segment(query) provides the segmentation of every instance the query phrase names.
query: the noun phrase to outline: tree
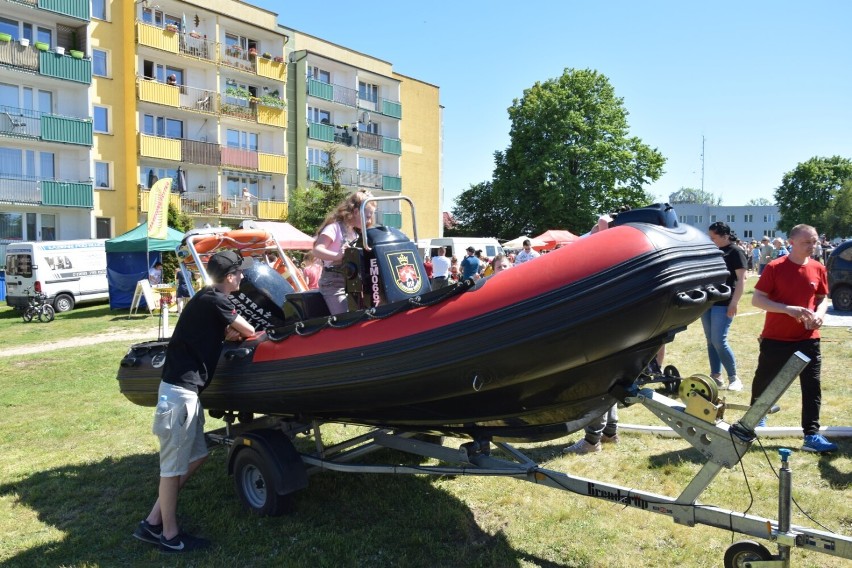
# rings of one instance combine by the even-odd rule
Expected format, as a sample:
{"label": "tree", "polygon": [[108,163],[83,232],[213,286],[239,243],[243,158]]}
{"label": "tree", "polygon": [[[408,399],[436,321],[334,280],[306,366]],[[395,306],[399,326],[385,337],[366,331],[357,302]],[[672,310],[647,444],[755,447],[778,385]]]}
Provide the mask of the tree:
{"label": "tree", "polygon": [[[463,214],[471,204],[487,204],[493,218],[491,224],[502,237],[562,227],[577,232],[585,232],[601,213],[614,211],[623,206],[633,207],[646,204],[649,200],[643,186],[661,177],[665,160],[659,152],[642,143],[640,139],[628,136],[627,112],[607,78],[595,71],[566,69],[560,77],[537,83],[525,90],[522,98],[514,100],[508,112],[511,123],[509,147],[495,153],[495,167],[490,191],[485,185],[472,186],[469,191],[490,193],[490,197],[463,195],[456,201],[463,206],[459,216],[472,225],[474,219]],[[477,211],[478,224],[487,223],[486,212]]]}
{"label": "tree", "polygon": [[847,237],[852,235],[852,180],[847,180],[839,191],[835,195],[830,205],[824,212],[822,219],[817,226],[819,232],[825,234],[827,238],[831,239],[841,237]]}
{"label": "tree", "polygon": [[838,156],[829,158],[815,157],[803,163],[799,163],[793,171],[784,174],[781,185],[775,190],[775,197],[781,218],[778,224],[779,229],[788,233],[793,226],[803,223],[815,226],[820,232],[820,222],[825,220],[826,211],[831,210],[845,183],[852,178],[852,161]]}
{"label": "tree", "polygon": [[[193,222],[191,218],[185,214],[179,212],[173,205],[169,204],[167,212],[167,225],[176,230],[185,233],[193,228]],[[175,251],[166,251],[162,253],[163,271],[163,281],[168,282],[175,273],[178,267],[178,260]]]}
{"label": "tree", "polygon": [[328,213],[333,209],[347,196],[348,192],[341,183],[342,173],[341,162],[336,157],[336,149],[330,145],[327,149],[327,161],[320,169],[321,181],[314,182],[313,187],[295,189],[291,194],[288,209],[288,222],[308,234],[313,234],[317,232]]}
{"label": "tree", "polygon": [[505,236],[504,219],[511,216],[511,212],[506,210],[496,199],[491,182],[483,182],[474,185],[457,197],[452,213],[456,226],[452,229],[445,229],[444,236]]}
{"label": "tree", "polygon": [[723,198],[715,196],[713,193],[699,189],[682,187],[680,190],[669,195],[669,204],[673,205],[684,204],[701,204],[715,206],[721,205]]}
{"label": "tree", "polygon": [[771,206],[774,204],[770,200],[760,197],[762,198],[755,198],[748,201],[745,205],[748,206]]}

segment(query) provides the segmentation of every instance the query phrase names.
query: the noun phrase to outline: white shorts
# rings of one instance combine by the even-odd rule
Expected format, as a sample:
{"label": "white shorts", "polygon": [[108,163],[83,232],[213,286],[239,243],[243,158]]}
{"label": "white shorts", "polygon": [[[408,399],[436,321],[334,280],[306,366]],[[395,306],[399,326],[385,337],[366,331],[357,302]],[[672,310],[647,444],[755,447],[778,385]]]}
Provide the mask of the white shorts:
{"label": "white shorts", "polygon": [[208,451],[204,434],[205,417],[198,395],[193,391],[161,381],[158,394],[158,401],[163,396],[167,397],[168,410],[163,413],[155,412],[152,431],[160,440],[160,477],[176,477],[188,473],[189,464],[207,456]]}

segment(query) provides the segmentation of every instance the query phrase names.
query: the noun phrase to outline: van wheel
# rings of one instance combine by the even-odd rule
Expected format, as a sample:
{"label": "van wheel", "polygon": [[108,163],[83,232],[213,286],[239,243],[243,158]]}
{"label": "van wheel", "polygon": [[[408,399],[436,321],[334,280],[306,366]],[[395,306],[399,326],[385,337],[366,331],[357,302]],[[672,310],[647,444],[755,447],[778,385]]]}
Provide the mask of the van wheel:
{"label": "van wheel", "polygon": [[852,287],[843,285],[839,286],[836,285],[832,291],[831,298],[833,307],[838,310],[843,311],[848,311],[852,310]]}
{"label": "van wheel", "polygon": [[73,297],[67,294],[60,294],[55,297],[53,302],[54,306],[56,312],[60,313],[69,311],[74,308],[75,304]]}

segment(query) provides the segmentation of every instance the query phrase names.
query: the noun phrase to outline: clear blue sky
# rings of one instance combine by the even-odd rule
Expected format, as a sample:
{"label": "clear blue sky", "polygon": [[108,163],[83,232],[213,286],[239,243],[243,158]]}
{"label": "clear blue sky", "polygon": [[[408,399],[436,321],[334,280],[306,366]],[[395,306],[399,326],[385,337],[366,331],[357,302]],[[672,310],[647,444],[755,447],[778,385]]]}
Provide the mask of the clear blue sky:
{"label": "clear blue sky", "polygon": [[395,71],[439,86],[444,113],[444,209],[450,209],[456,196],[471,185],[491,179],[494,151],[505,149],[509,142],[507,108],[533,83],[560,76],[565,68],[594,69],[608,77],[629,114],[630,133],[666,156],[665,174],[648,190],[662,199],[682,187],[702,187],[702,140],[704,136],[704,189],[722,197],[725,205],[742,205],[751,198],[771,199],[784,174],[811,157],[838,155],[852,159],[852,54],[848,26],[852,19],[852,1],[709,1],[545,1],[465,0],[383,4],[333,0],[320,3],[259,0],[250,2],[278,13],[281,24],[392,63]]}

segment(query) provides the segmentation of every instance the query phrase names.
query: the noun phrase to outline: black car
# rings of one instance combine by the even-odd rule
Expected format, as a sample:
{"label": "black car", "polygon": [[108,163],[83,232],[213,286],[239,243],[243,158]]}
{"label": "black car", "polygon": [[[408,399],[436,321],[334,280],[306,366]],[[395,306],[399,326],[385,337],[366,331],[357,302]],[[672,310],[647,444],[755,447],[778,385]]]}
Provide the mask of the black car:
{"label": "black car", "polygon": [[827,266],[829,291],[833,306],[836,310],[847,311],[852,310],[852,240],[848,240],[834,249],[828,259]]}

